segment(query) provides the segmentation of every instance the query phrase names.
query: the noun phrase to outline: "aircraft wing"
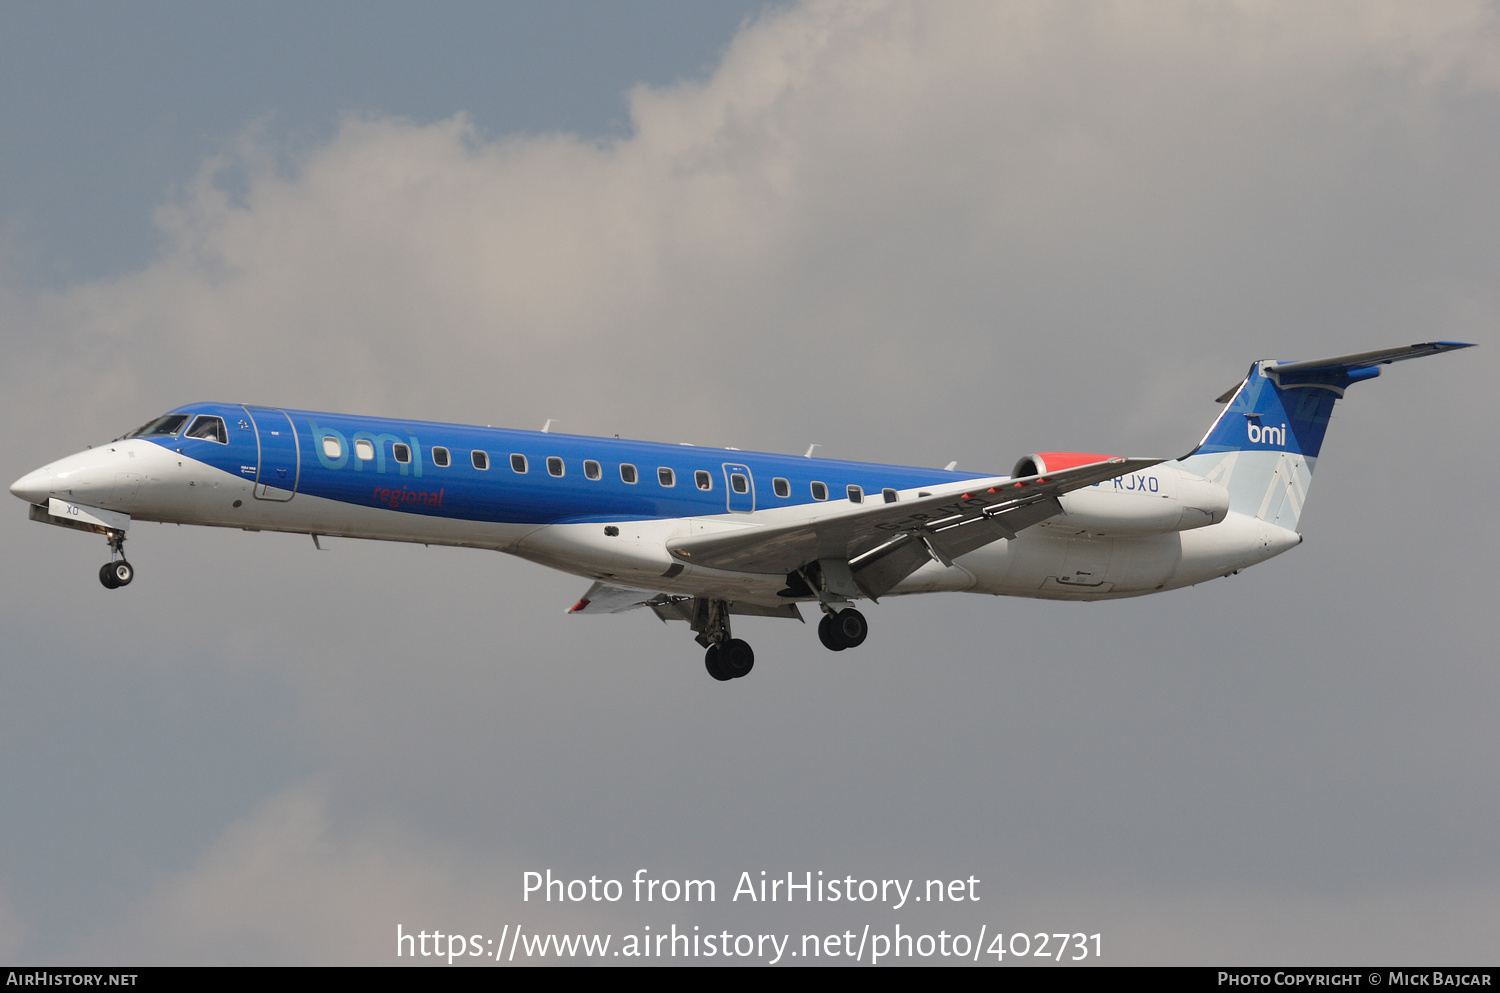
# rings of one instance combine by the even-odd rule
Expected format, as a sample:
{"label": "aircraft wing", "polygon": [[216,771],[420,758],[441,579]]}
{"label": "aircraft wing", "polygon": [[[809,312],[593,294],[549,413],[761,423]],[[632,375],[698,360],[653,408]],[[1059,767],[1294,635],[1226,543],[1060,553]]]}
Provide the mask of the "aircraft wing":
{"label": "aircraft wing", "polygon": [[1116,458],[1030,477],[980,479],[934,489],[929,496],[889,503],[829,503],[823,513],[796,522],[745,527],[729,533],[695,536],[667,543],[671,554],[686,564],[730,571],[786,575],[817,562],[827,589],[840,595],[879,597],[931,559],[950,565],[951,560],[1001,538],[1015,538],[1018,532],[1062,512],[1059,495],[1156,464],[1162,459]]}

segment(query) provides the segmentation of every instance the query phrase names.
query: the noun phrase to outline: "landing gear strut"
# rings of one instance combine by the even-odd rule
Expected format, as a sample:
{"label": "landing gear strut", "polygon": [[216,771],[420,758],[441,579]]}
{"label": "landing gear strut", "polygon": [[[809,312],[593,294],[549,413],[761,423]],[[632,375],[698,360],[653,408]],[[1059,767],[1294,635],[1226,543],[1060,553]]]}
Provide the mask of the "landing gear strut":
{"label": "landing gear strut", "polygon": [[825,647],[833,651],[842,651],[848,648],[858,647],[866,639],[868,632],[868,624],[862,613],[851,607],[835,612],[829,610],[820,621],[818,628],[819,639]]}
{"label": "landing gear strut", "polygon": [[111,561],[102,566],[99,572],[99,578],[102,585],[109,589],[113,589],[128,585],[133,580],[134,568],[125,559],[123,551],[124,535],[118,532],[110,532],[108,538],[111,554]]}
{"label": "landing gear strut", "polygon": [[747,642],[730,637],[728,602],[720,600],[698,600],[692,621],[693,630],[698,632],[697,641],[705,647],[705,666],[709,674],[718,681],[726,681],[747,675],[754,666],[754,654]]}

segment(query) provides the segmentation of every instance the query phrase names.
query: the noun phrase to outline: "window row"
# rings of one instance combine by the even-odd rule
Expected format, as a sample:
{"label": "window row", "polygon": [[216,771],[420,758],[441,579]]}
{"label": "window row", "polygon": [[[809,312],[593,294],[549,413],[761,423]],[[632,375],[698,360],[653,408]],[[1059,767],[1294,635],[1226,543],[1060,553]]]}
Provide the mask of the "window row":
{"label": "window row", "polygon": [[[815,481],[810,484],[811,494],[816,501],[823,501],[829,499],[828,487],[823,482]],[[864,501],[865,493],[861,486],[851,484],[846,487],[847,499],[853,503],[860,503]],[[895,503],[899,498],[899,492],[893,488],[885,488],[881,491],[884,503]],[[778,490],[778,495],[786,495],[781,493]]]}
{"label": "window row", "polygon": [[[183,436],[227,444],[227,433],[223,419],[212,415],[198,415]],[[172,414],[154,420],[126,437],[143,437],[175,435],[187,424],[190,415]],[[323,452],[330,459],[339,459],[343,455],[341,438],[326,434],[322,439]],[[363,462],[375,459],[374,443],[368,439],[357,439],[354,444],[355,455]],[[729,486],[737,494],[749,494],[750,482],[744,473],[730,471]],[[451,466],[451,453],[445,446],[432,446],[431,456],[434,466],[442,468]],[[392,455],[398,464],[410,464],[412,457],[411,447],[404,443],[392,442]],[[545,459],[546,472],[553,477],[564,477],[566,469],[563,458],[552,456]],[[628,484],[636,484],[640,478],[637,467],[627,462],[619,465],[620,480]],[[693,473],[696,488],[706,492],[713,490],[713,475],[704,469]],[[584,478],[596,481],[602,479],[602,466],[597,460],[583,460]],[[477,471],[490,469],[489,454],[482,450],[471,450],[470,463]],[[659,466],[656,479],[663,488],[676,487],[675,470]],[[526,474],[529,470],[527,455],[510,454],[510,466],[516,474]],[[813,500],[825,501],[830,498],[826,483],[814,481],[809,484]],[[778,476],[771,484],[777,498],[790,497],[790,482]],[[851,484],[845,489],[850,502],[862,503],[864,499],[863,487]],[[896,502],[899,493],[891,488],[882,489],[884,503]]]}
{"label": "window row", "polygon": [[[734,493],[745,495],[750,492],[750,481],[745,473],[730,471],[729,486]],[[339,437],[328,435],[321,440],[324,453],[330,460],[342,457],[342,446]],[[362,462],[375,459],[374,443],[367,439],[356,439],[353,452]],[[633,485],[639,483],[639,471],[634,464],[622,463],[617,467],[621,481]],[[451,453],[447,447],[435,446],[431,450],[432,463],[439,468],[451,466]],[[404,443],[394,442],[391,447],[394,460],[400,464],[409,464],[412,458],[411,447]],[[695,488],[704,491],[712,491],[714,487],[712,473],[697,469],[693,475]],[[553,477],[563,477],[566,472],[564,459],[554,456],[545,458],[546,472]],[[590,459],[582,463],[584,478],[596,481],[602,479],[602,466],[598,461]],[[676,487],[676,473],[671,467],[657,467],[658,484],[665,488]],[[485,471],[490,468],[489,454],[482,450],[471,450],[470,463],[477,470]],[[530,468],[527,455],[514,453],[509,458],[512,471],[517,474],[527,474]],[[812,481],[809,492],[815,501],[829,500],[829,488],[823,481]],[[777,477],[772,480],[773,493],[780,498],[790,498],[790,483],[786,478]],[[863,487],[849,484],[846,488],[847,499],[856,504],[864,501]],[[898,494],[895,489],[887,488],[881,491],[885,503],[897,502]]]}

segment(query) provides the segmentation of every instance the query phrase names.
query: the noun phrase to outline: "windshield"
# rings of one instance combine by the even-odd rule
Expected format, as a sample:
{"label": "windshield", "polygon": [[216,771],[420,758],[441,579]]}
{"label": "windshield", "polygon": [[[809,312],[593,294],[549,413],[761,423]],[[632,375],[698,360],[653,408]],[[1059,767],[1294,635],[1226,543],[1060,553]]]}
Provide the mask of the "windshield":
{"label": "windshield", "polygon": [[127,435],[127,438],[175,435],[188,420],[189,415],[183,414],[168,414],[153,420]]}
{"label": "windshield", "polygon": [[186,436],[188,438],[209,440],[222,444],[227,444],[227,433],[222,417],[207,415],[199,415],[194,421]]}

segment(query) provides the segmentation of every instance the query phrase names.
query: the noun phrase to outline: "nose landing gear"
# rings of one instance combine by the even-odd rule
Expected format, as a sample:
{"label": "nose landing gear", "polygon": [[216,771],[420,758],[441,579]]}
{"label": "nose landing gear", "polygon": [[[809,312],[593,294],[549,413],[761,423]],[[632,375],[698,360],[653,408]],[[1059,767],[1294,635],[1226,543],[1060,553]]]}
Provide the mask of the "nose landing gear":
{"label": "nose landing gear", "polygon": [[115,589],[129,584],[133,579],[134,571],[132,565],[125,560],[123,550],[124,534],[119,532],[110,532],[108,538],[111,554],[111,561],[102,566],[99,572],[99,578],[102,585],[109,589]]}

